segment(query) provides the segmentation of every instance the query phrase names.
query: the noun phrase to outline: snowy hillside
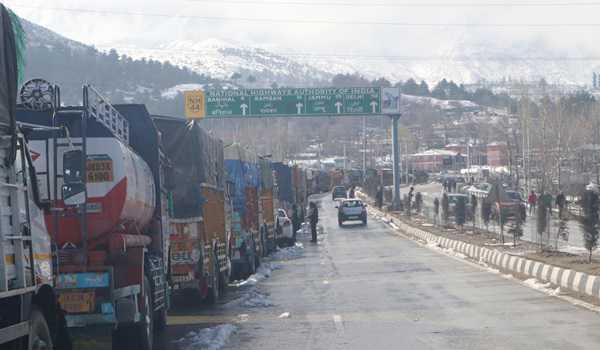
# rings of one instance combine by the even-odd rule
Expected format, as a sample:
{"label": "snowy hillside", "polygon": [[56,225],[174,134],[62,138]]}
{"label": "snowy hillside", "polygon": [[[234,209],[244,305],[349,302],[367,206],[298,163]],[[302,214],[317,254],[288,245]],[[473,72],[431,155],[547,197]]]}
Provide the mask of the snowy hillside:
{"label": "snowy hillside", "polygon": [[173,64],[186,67],[198,73],[225,80],[230,79],[235,83],[249,87],[269,87],[275,82],[280,86],[309,86],[322,85],[331,79],[332,74],[309,65],[259,48],[248,47],[215,39],[209,39],[201,42],[177,41],[170,42],[151,49],[137,48],[119,48],[119,51],[135,58],[149,58],[161,61],[168,61]]}
{"label": "snowy hillside", "polygon": [[147,57],[187,67],[201,74],[205,74],[222,79],[229,79],[236,73],[240,74],[238,83],[249,87],[269,86],[275,81],[279,85],[306,86],[321,85],[337,73],[358,73],[370,79],[385,77],[392,82],[412,78],[434,84],[444,78],[463,83],[473,83],[483,80],[491,81],[511,78],[517,80],[536,81],[544,77],[549,83],[570,84],[588,84],[594,67],[599,66],[600,62],[573,60],[564,57],[594,56],[584,52],[574,53],[555,50],[540,40],[504,43],[482,42],[467,36],[461,36],[436,49],[436,53],[428,56],[383,55],[379,56],[317,55],[290,54],[290,50],[280,49],[269,50],[213,39],[200,42],[180,41],[169,42],[152,49],[136,48],[117,48],[121,51],[135,58]]}

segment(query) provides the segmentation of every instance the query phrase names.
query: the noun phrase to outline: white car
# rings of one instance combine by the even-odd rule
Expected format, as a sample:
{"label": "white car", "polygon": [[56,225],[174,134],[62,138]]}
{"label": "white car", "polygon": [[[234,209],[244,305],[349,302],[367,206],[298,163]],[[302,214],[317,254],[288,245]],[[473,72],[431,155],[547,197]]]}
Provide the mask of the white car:
{"label": "white car", "polygon": [[343,225],[344,221],[353,220],[361,221],[365,226],[367,223],[367,212],[366,205],[361,200],[357,199],[344,199],[337,205],[338,211],[338,220],[339,226]]}
{"label": "white car", "polygon": [[293,236],[293,230],[291,221],[287,215],[286,211],[283,209],[278,209],[277,212],[277,225],[282,228],[281,229],[281,237],[292,238]]}

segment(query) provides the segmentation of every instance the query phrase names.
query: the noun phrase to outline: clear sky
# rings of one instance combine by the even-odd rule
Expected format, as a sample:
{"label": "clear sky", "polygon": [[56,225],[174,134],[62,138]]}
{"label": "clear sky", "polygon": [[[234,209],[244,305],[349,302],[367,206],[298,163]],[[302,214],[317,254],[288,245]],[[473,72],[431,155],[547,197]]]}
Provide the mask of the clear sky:
{"label": "clear sky", "polygon": [[531,39],[542,40],[570,55],[595,54],[600,31],[600,1],[583,0],[376,0],[88,0],[9,0],[4,3],[26,18],[75,40],[102,47],[113,46],[117,48],[134,46],[150,48],[156,45],[174,40],[187,40],[200,41],[213,38],[286,51],[320,54],[410,55],[416,56],[435,55],[444,47],[457,40],[479,43],[486,42],[501,46]]}

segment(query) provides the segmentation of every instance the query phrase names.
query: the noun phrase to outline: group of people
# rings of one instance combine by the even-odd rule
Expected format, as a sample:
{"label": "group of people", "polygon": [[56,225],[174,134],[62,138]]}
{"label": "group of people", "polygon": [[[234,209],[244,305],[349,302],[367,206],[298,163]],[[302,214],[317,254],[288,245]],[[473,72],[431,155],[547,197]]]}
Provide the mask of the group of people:
{"label": "group of people", "polygon": [[452,178],[447,178],[449,179],[445,179],[442,184],[445,192],[456,192],[457,190],[457,182],[456,180]]}
{"label": "group of people", "polygon": [[[552,213],[553,198],[551,194],[547,192],[542,191],[539,196],[532,190],[529,195],[527,201],[529,207],[529,211],[530,215],[536,212],[536,208],[539,207],[548,210],[550,216]],[[554,200],[554,204],[559,211],[559,217],[563,217],[563,212],[567,205],[566,197],[562,191],[555,196]]]}
{"label": "group of people", "polygon": [[[317,224],[319,220],[319,214],[317,205],[313,202],[309,202],[309,208],[307,217],[309,221],[311,230],[311,242],[316,243],[317,241]],[[304,207],[294,204],[292,207],[292,216],[291,214],[292,230],[293,239],[295,242],[297,230],[300,230],[305,217],[304,212]]]}

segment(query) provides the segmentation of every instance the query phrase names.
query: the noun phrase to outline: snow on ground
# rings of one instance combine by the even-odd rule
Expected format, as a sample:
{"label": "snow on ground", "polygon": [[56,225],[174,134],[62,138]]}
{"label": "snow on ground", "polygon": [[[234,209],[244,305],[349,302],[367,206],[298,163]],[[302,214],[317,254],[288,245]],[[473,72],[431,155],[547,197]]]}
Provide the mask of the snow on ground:
{"label": "snow on ground", "polygon": [[263,280],[270,277],[273,271],[281,268],[279,264],[271,262],[262,262],[262,263],[257,270],[255,274],[250,275],[247,279],[240,282],[233,283],[232,285],[236,287],[247,286],[253,286],[257,284]]}
{"label": "snow on ground", "polygon": [[217,350],[223,347],[231,336],[237,329],[237,327],[231,324],[224,324],[213,327],[201,329],[197,331],[191,331],[184,337],[174,342],[180,344],[180,349],[185,350]]}
{"label": "snow on ground", "polygon": [[235,308],[239,307],[246,308],[257,308],[270,307],[274,305],[270,298],[268,294],[264,292],[257,288],[253,288],[248,291],[242,294],[243,295],[239,298],[231,301],[224,305],[227,308]]}
{"label": "snow on ground", "polygon": [[531,288],[544,292],[546,294],[553,296],[561,295],[562,294],[561,287],[553,288],[551,283],[543,283],[534,278],[531,278],[524,281],[523,282],[523,283]]}
{"label": "snow on ground", "polygon": [[252,308],[269,307],[274,305],[270,299],[268,294],[263,291],[258,287],[260,283],[271,276],[274,271],[281,268],[281,264],[277,263],[276,261],[290,260],[299,258],[303,255],[304,247],[302,243],[298,242],[293,246],[279,249],[269,258],[265,258],[259,267],[256,272],[243,281],[230,284],[234,287],[247,289],[242,292],[240,297],[225,304],[225,308]]}
{"label": "snow on ground", "polygon": [[294,246],[282,248],[280,248],[274,253],[272,255],[273,260],[291,260],[296,259],[302,257],[304,251],[304,247],[302,243],[296,242]]}

